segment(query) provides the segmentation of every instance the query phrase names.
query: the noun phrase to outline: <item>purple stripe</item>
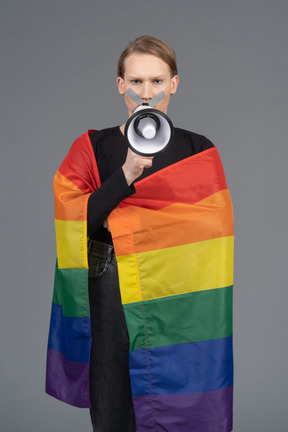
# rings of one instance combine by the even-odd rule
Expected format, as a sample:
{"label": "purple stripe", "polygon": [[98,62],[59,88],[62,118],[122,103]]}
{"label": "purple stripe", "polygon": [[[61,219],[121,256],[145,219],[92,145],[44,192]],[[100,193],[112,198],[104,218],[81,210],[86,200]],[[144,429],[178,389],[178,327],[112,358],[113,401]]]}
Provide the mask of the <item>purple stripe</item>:
{"label": "purple stripe", "polygon": [[63,354],[48,349],[47,354],[47,366],[46,381],[46,392],[50,395],[62,401],[74,406],[82,408],[90,408],[89,387],[89,364],[82,362],[72,362],[68,361]]}
{"label": "purple stripe", "polygon": [[155,430],[162,432],[170,431],[177,432],[232,432],[233,386],[226,388],[200,393],[169,395],[145,396],[133,397],[134,407],[138,432],[151,432]]}

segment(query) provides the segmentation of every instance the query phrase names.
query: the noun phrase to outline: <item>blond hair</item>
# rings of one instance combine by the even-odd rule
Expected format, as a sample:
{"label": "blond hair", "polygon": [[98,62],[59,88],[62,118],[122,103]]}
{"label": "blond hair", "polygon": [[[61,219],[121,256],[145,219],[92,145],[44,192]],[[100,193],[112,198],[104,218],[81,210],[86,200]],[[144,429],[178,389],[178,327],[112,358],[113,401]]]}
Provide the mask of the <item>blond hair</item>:
{"label": "blond hair", "polygon": [[178,72],[177,68],[176,57],[174,50],[167,44],[161,40],[153,36],[144,35],[139,37],[129,44],[126,48],[122,53],[119,59],[118,64],[117,76],[123,78],[124,78],[125,68],[125,61],[127,57],[134,53],[152,54],[160,58],[170,67],[171,77],[175,76]]}

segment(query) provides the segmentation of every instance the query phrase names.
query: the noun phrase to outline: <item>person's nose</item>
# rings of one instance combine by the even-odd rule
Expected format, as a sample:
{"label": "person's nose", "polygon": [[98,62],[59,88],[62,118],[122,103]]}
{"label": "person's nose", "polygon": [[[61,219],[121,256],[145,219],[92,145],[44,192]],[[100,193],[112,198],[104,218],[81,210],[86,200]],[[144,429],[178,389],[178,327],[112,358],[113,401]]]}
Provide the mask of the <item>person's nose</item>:
{"label": "person's nose", "polygon": [[142,95],[141,97],[146,103],[149,102],[150,98],[151,100],[153,96],[152,94],[152,90],[151,83],[147,82],[148,83],[143,83]]}

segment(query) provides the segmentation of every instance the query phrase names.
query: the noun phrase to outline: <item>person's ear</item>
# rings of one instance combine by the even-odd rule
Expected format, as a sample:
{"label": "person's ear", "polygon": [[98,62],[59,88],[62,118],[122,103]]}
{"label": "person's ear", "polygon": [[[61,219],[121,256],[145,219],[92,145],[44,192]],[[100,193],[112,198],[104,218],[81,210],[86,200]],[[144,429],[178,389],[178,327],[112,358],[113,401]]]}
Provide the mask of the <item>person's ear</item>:
{"label": "person's ear", "polygon": [[124,87],[124,82],[123,78],[119,77],[117,77],[117,82],[118,90],[120,94],[125,94]]}
{"label": "person's ear", "polygon": [[179,77],[180,76],[176,75],[171,78],[171,88],[170,95],[174,94],[176,93],[179,82]]}

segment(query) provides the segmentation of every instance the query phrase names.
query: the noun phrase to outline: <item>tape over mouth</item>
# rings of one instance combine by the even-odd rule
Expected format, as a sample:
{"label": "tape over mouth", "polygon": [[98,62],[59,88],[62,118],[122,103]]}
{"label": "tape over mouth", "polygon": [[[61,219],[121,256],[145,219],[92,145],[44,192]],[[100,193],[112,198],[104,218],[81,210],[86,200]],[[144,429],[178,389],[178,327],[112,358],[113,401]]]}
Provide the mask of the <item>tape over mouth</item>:
{"label": "tape over mouth", "polygon": [[127,95],[136,103],[136,107],[135,109],[140,105],[148,105],[149,107],[154,108],[159,102],[165,98],[165,92],[163,91],[160,92],[151,99],[148,104],[145,102],[143,100],[139,95],[137,95],[135,91],[131,88],[129,88],[126,92]]}

